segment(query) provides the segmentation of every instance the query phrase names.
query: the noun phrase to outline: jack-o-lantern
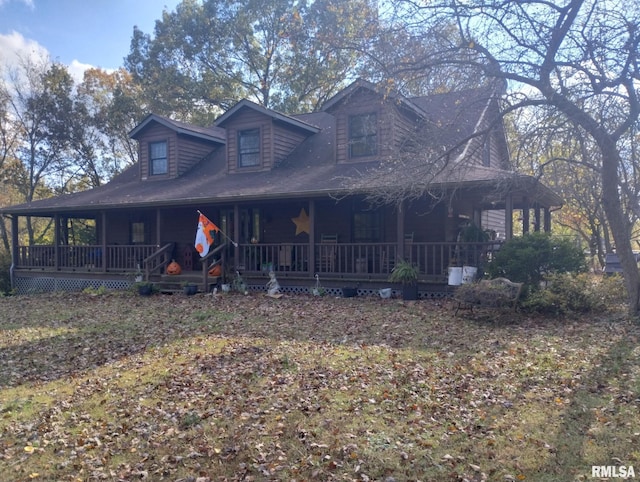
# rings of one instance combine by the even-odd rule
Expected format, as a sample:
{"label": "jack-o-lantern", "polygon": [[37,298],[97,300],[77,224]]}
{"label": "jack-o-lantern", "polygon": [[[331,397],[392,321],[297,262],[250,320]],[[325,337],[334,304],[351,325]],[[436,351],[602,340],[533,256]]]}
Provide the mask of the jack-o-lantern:
{"label": "jack-o-lantern", "polygon": [[179,264],[174,260],[172,260],[172,262],[168,265],[166,269],[166,273],[170,275],[177,275],[181,274],[181,268]]}
{"label": "jack-o-lantern", "polygon": [[222,270],[220,264],[218,264],[209,270],[208,274],[212,276],[217,277],[221,276],[222,272]]}

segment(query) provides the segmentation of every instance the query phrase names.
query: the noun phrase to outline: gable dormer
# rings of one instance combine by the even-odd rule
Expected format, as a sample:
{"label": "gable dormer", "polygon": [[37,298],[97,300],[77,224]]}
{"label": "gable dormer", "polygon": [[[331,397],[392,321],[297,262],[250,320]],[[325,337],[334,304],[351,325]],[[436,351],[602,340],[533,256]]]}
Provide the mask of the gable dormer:
{"label": "gable dormer", "polygon": [[336,116],[336,159],[337,163],[368,161],[390,158],[397,153],[402,141],[406,138],[406,133],[414,128],[416,120],[425,116],[420,108],[401,96],[391,93],[379,92],[375,85],[363,80],[357,80],[325,103],[322,110]]}
{"label": "gable dormer", "polygon": [[159,180],[177,178],[193,167],[193,166],[216,150],[224,146],[226,140],[224,130],[216,127],[205,128],[191,125],[153,114],[149,114],[135,129],[130,132],[130,137],[138,141],[140,176],[141,180]]}
{"label": "gable dormer", "polygon": [[226,131],[226,149],[227,169],[229,173],[267,171],[276,167],[299,145],[308,137],[319,132],[318,128],[289,116],[267,109],[247,100],[242,100],[216,120],[215,126],[222,128]]}

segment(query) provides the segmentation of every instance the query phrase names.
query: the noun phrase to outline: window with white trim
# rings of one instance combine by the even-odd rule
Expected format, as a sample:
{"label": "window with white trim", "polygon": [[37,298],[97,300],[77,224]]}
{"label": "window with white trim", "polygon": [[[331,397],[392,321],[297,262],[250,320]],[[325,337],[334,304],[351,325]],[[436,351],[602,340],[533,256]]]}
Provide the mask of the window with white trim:
{"label": "window with white trim", "polygon": [[168,141],[161,141],[159,142],[153,142],[149,143],[149,171],[150,175],[162,175],[168,173],[167,142]]}
{"label": "window with white trim", "polygon": [[355,115],[349,116],[349,157],[353,158],[377,155],[377,117],[375,113]]}
{"label": "window with white trim", "polygon": [[252,167],[261,165],[260,152],[260,129],[256,128],[256,129],[243,130],[238,132],[238,167]]}

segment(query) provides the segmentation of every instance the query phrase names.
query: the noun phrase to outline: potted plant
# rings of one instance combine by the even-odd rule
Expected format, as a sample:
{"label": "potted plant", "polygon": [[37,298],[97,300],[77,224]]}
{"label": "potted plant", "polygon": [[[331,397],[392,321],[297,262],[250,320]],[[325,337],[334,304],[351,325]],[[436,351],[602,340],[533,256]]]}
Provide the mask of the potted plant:
{"label": "potted plant", "polygon": [[401,260],[394,267],[389,277],[389,282],[399,283],[402,285],[403,299],[408,300],[418,300],[418,280],[419,272],[418,267],[405,260]]}
{"label": "potted plant", "polygon": [[198,288],[196,284],[188,281],[186,281],[182,283],[183,291],[183,293],[188,296],[191,296],[196,294],[198,290]]}
{"label": "potted plant", "polygon": [[153,283],[152,283],[148,281],[138,281],[140,282],[135,282],[133,286],[136,291],[137,291],[139,295],[144,296],[150,296],[153,292]]}

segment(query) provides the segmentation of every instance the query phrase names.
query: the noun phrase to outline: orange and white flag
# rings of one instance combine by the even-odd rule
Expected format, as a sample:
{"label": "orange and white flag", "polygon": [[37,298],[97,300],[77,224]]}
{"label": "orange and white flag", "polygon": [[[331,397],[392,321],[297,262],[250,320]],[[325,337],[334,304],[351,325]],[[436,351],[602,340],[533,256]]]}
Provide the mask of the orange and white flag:
{"label": "orange and white flag", "polygon": [[211,221],[207,217],[200,213],[199,215],[198,226],[195,241],[195,249],[197,250],[201,257],[205,257],[208,253],[211,245],[214,241],[214,237],[213,232],[219,232],[219,228]]}

